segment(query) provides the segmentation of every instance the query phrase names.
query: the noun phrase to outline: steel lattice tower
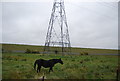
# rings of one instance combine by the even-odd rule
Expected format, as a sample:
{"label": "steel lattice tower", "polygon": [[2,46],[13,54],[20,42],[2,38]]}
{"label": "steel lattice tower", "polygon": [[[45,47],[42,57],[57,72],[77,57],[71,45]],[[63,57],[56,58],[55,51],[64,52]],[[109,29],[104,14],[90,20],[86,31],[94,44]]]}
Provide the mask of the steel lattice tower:
{"label": "steel lattice tower", "polygon": [[[47,34],[45,43],[44,52],[45,53],[54,53],[52,52],[58,53],[62,53],[62,54],[66,53],[70,53],[71,51],[70,39],[69,36],[68,27],[67,23],[65,10],[64,5],[64,1],[62,0],[54,0],[52,11],[51,16],[49,23]],[[55,47],[57,48],[54,48]]]}

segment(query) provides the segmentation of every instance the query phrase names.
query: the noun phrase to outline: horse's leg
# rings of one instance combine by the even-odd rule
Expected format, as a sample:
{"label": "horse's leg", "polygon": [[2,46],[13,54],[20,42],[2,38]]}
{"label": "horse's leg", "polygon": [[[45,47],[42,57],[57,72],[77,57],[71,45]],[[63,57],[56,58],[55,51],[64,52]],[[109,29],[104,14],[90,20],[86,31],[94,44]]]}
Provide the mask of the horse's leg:
{"label": "horse's leg", "polygon": [[40,72],[41,67],[40,65],[38,69],[39,71]]}
{"label": "horse's leg", "polygon": [[53,72],[53,68],[51,67],[52,72]]}
{"label": "horse's leg", "polygon": [[37,72],[40,72],[41,67],[42,66],[38,65]]}
{"label": "horse's leg", "polygon": [[49,72],[54,70],[52,68],[52,67],[50,67]]}
{"label": "horse's leg", "polygon": [[52,70],[50,66],[49,72]]}
{"label": "horse's leg", "polygon": [[37,67],[37,74],[39,71],[39,67]]}
{"label": "horse's leg", "polygon": [[50,68],[49,71],[50,73]]}

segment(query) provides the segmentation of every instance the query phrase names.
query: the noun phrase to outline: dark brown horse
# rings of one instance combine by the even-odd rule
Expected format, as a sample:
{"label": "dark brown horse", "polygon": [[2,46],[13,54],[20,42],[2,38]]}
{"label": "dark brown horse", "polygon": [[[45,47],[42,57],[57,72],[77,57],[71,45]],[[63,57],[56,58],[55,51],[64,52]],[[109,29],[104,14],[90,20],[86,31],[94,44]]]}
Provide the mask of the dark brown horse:
{"label": "dark brown horse", "polygon": [[48,70],[50,71],[48,72],[53,71],[53,67],[56,63],[60,63],[63,64],[63,61],[60,59],[62,58],[58,59],[52,59],[48,60],[40,59],[36,60],[34,64],[34,68],[36,71],[36,65],[38,65],[37,69],[37,73],[40,72],[41,66],[45,67],[46,68],[51,68]]}

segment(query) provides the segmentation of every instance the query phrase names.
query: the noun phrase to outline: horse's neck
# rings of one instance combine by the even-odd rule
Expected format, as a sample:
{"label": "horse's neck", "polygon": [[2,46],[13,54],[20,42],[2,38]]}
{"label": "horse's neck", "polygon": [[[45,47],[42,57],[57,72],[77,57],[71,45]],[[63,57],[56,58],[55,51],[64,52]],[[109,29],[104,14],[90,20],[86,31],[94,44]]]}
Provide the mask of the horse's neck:
{"label": "horse's neck", "polygon": [[59,61],[54,61],[53,59],[54,64],[57,64],[58,62]]}

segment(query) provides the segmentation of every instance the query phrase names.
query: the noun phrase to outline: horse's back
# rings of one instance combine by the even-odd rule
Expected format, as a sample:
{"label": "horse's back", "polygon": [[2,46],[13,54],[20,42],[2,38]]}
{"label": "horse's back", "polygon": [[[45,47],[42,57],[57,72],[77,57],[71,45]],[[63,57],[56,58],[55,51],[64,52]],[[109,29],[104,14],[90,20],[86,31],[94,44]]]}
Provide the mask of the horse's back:
{"label": "horse's back", "polygon": [[37,59],[36,62],[38,64],[43,64],[41,63],[45,60],[41,59]]}
{"label": "horse's back", "polygon": [[36,60],[37,64],[38,64],[42,66],[46,66],[48,63],[49,65],[48,60],[40,59],[38,59]]}

